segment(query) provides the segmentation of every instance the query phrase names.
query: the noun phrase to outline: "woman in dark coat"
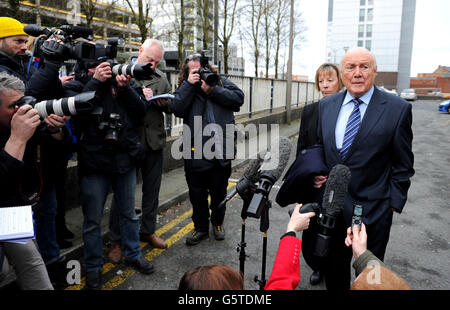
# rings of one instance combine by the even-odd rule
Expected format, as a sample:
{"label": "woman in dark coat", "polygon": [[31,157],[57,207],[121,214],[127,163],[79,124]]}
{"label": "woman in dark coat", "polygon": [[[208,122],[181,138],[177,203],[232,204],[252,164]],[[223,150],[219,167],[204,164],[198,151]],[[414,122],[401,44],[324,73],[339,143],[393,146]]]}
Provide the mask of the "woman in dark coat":
{"label": "woman in dark coat", "polygon": [[[319,109],[319,102],[314,102],[313,104],[307,105],[304,108],[302,114],[298,140],[296,157],[300,152],[301,150],[307,148],[316,144],[318,139],[317,136],[317,129]],[[315,83],[317,90],[321,92],[323,98],[334,94],[340,91],[343,87],[338,68],[335,64],[328,63],[324,63],[317,69],[315,77]],[[314,235],[315,226],[311,220],[310,228],[304,231],[302,236],[303,242],[303,255],[307,263],[313,270],[310,280],[310,282],[313,286],[321,282],[322,276],[320,269],[320,260],[312,254],[314,245]],[[307,202],[299,201],[299,203],[309,203]]]}

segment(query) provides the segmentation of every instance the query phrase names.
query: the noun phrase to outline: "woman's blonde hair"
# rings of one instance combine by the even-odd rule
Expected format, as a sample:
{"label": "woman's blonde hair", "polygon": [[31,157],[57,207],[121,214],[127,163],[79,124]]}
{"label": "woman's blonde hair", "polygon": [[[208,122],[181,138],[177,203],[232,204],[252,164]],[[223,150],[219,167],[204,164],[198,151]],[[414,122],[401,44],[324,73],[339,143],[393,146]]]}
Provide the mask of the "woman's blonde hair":
{"label": "woman's blonde hair", "polygon": [[339,87],[339,92],[344,86],[339,73],[339,69],[337,65],[330,63],[324,63],[317,69],[315,77],[315,85],[317,90],[320,91],[319,82],[319,78],[321,74],[330,74],[334,71],[336,74],[338,79]]}

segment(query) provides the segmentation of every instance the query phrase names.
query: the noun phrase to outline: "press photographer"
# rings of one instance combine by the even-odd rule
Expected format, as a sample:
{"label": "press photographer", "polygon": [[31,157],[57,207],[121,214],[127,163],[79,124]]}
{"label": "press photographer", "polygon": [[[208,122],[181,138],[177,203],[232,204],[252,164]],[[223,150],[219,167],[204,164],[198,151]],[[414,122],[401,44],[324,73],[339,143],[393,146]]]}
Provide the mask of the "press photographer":
{"label": "press photographer", "polygon": [[[5,72],[0,72],[0,141],[1,145],[0,156],[0,206],[13,206],[34,204],[38,200],[41,187],[41,179],[35,158],[36,150],[36,143],[32,138],[35,134],[36,129],[41,123],[38,112],[29,105],[24,105],[19,108],[15,103],[24,96],[25,86],[20,79]],[[13,265],[16,272],[18,283],[22,289],[53,289],[44,262],[32,240],[25,244],[11,243],[0,243],[0,282],[7,273],[9,262]]]}
{"label": "press photographer", "polygon": [[[209,237],[209,209],[211,208],[211,220],[214,235],[216,240],[223,240],[225,236],[223,225],[225,214],[225,208],[218,208],[219,204],[224,200],[229,178],[231,174],[231,162],[234,152],[226,148],[234,145],[234,132],[227,132],[226,124],[234,124],[234,112],[239,111],[244,102],[244,93],[233,83],[223,76],[219,77],[204,55],[195,54],[186,58],[179,76],[179,86],[174,95],[170,108],[177,117],[183,118],[184,125],[190,128],[190,135],[182,138],[191,141],[193,147],[189,157],[184,157],[184,165],[190,198],[193,208],[193,220],[195,229],[192,235],[186,239],[187,245],[195,245]],[[214,139],[214,158],[207,159],[202,151],[204,146],[209,139]],[[217,76],[219,82],[214,86],[208,84],[211,75],[205,75],[205,69],[209,70]],[[214,127],[210,136],[203,136],[203,129],[207,126]],[[195,119],[201,119],[201,128],[194,128]],[[208,207],[208,194],[211,194],[211,203]],[[201,145],[194,145],[195,141],[201,141]],[[183,132],[183,136],[189,133]]]}
{"label": "press photographer", "polygon": [[84,217],[83,230],[83,239],[85,247],[86,284],[88,289],[98,289],[101,285],[101,270],[103,263],[103,245],[101,231],[102,213],[107,196],[112,186],[120,219],[120,228],[123,252],[127,263],[142,273],[149,274],[153,272],[153,265],[142,256],[139,243],[138,228],[138,222],[135,210],[136,167],[144,152],[137,129],[146,113],[146,103],[143,98],[141,89],[131,82],[131,75],[114,75],[109,62],[83,61],[77,69],[84,72],[78,72],[76,79],[64,86],[66,96],[73,96],[84,92],[95,91],[99,99],[97,105],[100,109],[97,113],[85,115],[77,115],[72,118],[75,133],[78,139],[78,176],[80,180],[80,191],[81,203]]}

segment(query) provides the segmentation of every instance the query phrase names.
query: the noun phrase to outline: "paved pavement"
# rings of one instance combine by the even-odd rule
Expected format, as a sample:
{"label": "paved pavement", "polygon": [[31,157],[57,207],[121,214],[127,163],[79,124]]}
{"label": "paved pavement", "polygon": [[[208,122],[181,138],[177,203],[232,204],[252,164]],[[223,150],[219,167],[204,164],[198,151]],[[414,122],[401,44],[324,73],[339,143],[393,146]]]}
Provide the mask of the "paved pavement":
{"label": "paved pavement", "polygon": [[[185,179],[184,167],[182,167],[163,173],[160,194],[159,212],[163,212],[172,207],[182,202],[188,198],[188,188]],[[61,255],[65,255],[69,257],[75,257],[80,255],[83,246],[82,237],[82,227],[83,217],[81,207],[69,209],[66,214],[66,220],[68,228],[76,235],[72,241],[74,246],[61,251]],[[292,121],[290,125],[286,124],[279,125],[279,132],[281,136],[292,137],[298,133],[300,120]],[[246,150],[256,150],[255,146],[263,139],[270,138],[271,133],[270,131],[266,134],[259,135],[257,138],[251,138],[243,140],[238,143],[238,147],[245,147]],[[112,197],[112,193],[108,196],[103,215],[102,226],[102,232],[105,237],[108,231],[108,221]],[[234,171],[244,166],[249,161],[244,159],[237,159],[232,162],[232,166]],[[142,199],[141,182],[136,189],[136,208],[140,209]]]}

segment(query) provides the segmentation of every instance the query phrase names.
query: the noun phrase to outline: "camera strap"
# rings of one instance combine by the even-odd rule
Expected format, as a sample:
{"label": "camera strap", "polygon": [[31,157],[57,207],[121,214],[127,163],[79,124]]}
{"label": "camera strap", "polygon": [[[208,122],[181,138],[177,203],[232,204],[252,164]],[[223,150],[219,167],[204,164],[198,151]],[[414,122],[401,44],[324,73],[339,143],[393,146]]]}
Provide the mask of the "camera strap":
{"label": "camera strap", "polygon": [[115,100],[117,96],[117,87],[116,87],[112,85],[110,87],[110,91],[111,95],[113,98]]}

